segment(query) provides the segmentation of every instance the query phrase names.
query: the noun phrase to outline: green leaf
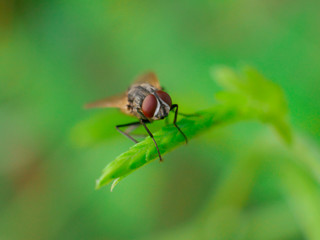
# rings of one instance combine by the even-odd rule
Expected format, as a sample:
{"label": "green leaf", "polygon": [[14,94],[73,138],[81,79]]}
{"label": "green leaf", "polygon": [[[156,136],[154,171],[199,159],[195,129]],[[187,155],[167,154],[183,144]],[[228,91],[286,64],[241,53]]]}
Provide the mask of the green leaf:
{"label": "green leaf", "polygon": [[[177,124],[186,135],[190,139],[210,128],[245,120],[251,119],[255,119],[272,125],[280,135],[287,143],[291,143],[291,133],[287,118],[288,109],[284,94],[280,87],[265,78],[254,69],[250,67],[243,68],[242,72],[238,73],[227,67],[215,67],[212,72],[214,78],[225,90],[216,94],[216,98],[221,102],[206,111],[199,112],[190,117],[183,117]],[[154,144],[151,138],[148,137],[131,147],[127,152],[123,153],[105,167],[101,176],[96,183],[97,189],[114,181],[112,189],[125,177],[134,171],[159,157]],[[75,128],[72,135],[78,145],[89,145],[106,138],[110,131],[104,125],[108,126],[107,115],[103,115],[84,122]],[[168,125],[154,133],[154,137],[157,142],[161,154],[164,155],[184,143],[184,138],[173,125]]]}
{"label": "green leaf", "polygon": [[212,74],[213,76],[221,86],[226,89],[222,92],[217,94],[216,97],[222,103],[235,106],[243,111],[251,111],[246,114],[255,116],[262,121],[268,123],[272,124],[275,129],[285,141],[289,144],[292,142],[292,137],[288,121],[288,105],[284,93],[280,87],[267,79],[252,67],[247,66],[243,68],[241,73],[237,73],[227,67],[217,67],[212,70]]}

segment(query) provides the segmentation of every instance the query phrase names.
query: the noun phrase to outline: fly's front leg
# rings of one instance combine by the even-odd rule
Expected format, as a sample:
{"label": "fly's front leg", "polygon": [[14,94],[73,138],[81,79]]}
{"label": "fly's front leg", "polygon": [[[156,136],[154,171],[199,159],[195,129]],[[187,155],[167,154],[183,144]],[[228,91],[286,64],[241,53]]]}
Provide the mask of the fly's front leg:
{"label": "fly's front leg", "polygon": [[177,122],[178,110],[178,106],[177,104],[173,104],[170,110],[174,110],[175,108],[175,114],[173,123],[174,125],[184,137],[186,142],[187,144],[188,142],[188,138],[186,136],[178,126],[176,123]]}
{"label": "fly's front leg", "polygon": [[[138,141],[128,134],[141,124],[140,122],[134,122],[132,123],[125,124],[119,125],[117,125],[116,128],[118,131],[119,132],[131,140],[136,143],[138,143]],[[126,132],[119,129],[123,127],[129,127],[129,132]],[[131,130],[130,128],[131,126]]]}
{"label": "fly's front leg", "polygon": [[152,139],[155,145],[159,156],[160,162],[164,161],[163,160],[160,152],[156,141],[155,140],[153,135],[150,131],[146,125],[146,122],[145,121],[141,119],[140,121],[141,125],[143,125],[146,130],[147,131],[149,135]]}

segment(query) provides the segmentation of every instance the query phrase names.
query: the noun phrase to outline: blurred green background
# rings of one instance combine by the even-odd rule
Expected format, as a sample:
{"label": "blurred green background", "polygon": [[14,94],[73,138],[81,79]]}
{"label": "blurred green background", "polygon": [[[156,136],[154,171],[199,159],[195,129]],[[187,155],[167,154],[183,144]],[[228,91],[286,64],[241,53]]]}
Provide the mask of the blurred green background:
{"label": "blurred green background", "polygon": [[[320,25],[320,1],[282,0],[151,1],[79,1],[1,0],[0,5],[0,240],[31,239],[291,239],[320,239],[320,186],[319,182],[320,106]],[[111,194],[108,187],[95,192],[94,185],[104,166],[133,144],[118,133],[112,126],[129,121],[115,110],[100,110],[84,111],[82,107],[84,103],[123,91],[139,73],[153,69],[166,89],[184,113],[210,108],[215,101],[213,95],[218,89],[210,74],[210,69],[219,63],[234,67],[247,62],[254,66],[267,77],[282,87],[288,98],[291,121],[298,144],[293,151],[287,148],[269,127],[253,121],[215,129],[195,139],[165,156],[165,161],[162,165],[156,161],[129,176]],[[70,132],[79,122],[101,113],[110,114],[108,136],[103,143],[83,148],[74,145],[70,139]],[[308,169],[301,162],[310,163]]]}

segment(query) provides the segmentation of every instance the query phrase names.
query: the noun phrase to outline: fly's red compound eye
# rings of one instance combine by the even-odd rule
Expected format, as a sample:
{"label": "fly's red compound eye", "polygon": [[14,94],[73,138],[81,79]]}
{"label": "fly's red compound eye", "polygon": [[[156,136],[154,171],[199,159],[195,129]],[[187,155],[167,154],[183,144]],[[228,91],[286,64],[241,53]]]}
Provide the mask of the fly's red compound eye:
{"label": "fly's red compound eye", "polygon": [[157,94],[161,99],[162,100],[166,103],[171,107],[172,105],[172,101],[170,95],[165,92],[160,90],[156,92]]}
{"label": "fly's red compound eye", "polygon": [[142,104],[142,111],[144,115],[148,118],[152,118],[157,107],[157,101],[156,97],[153,94],[149,94],[144,100]]}

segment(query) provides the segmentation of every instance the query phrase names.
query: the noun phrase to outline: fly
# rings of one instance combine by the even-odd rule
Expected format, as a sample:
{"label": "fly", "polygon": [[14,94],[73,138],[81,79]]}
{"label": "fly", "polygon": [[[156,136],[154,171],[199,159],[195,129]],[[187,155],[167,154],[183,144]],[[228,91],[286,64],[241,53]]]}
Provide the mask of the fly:
{"label": "fly", "polygon": [[[156,120],[160,120],[168,117],[170,111],[174,111],[175,115],[174,116],[173,124],[185,139],[186,143],[189,142],[185,134],[184,134],[176,123],[178,114],[178,104],[172,104],[172,100],[168,93],[164,92],[155,74],[151,72],[138,77],[129,88],[127,91],[121,94],[90,103],[85,105],[85,108],[118,108],[124,113],[135,117],[139,119],[139,121],[125,124],[117,125],[116,128],[119,132],[133,141],[133,142],[138,143],[138,141],[130,135],[130,132],[139,126],[142,125],[152,139],[156,147],[161,162],[163,160],[157,144],[152,133],[151,133],[146,124],[151,123]],[[129,131],[121,131],[122,127],[127,127]]]}

